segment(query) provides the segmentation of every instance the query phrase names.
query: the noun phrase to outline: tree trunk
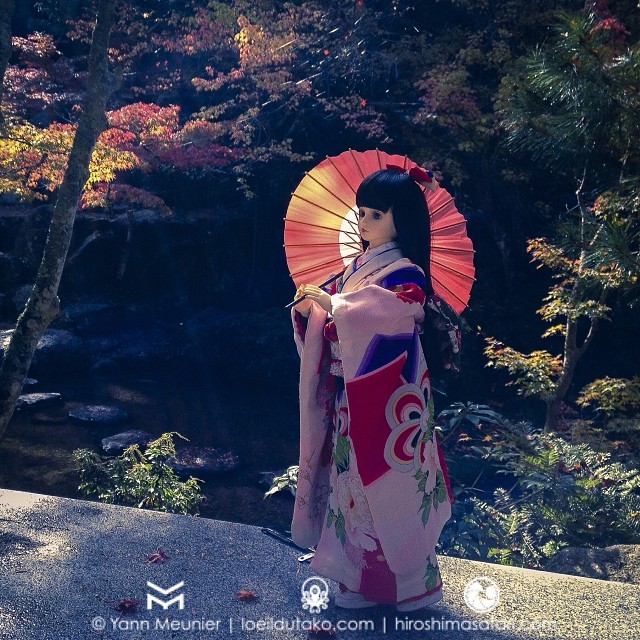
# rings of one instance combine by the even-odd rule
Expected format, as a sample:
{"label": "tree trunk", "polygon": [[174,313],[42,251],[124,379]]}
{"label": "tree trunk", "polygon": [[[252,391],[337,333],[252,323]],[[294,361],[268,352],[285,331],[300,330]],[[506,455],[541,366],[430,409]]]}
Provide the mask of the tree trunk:
{"label": "tree trunk", "polygon": [[598,326],[598,317],[592,317],[588,334],[581,346],[577,346],[577,320],[567,320],[563,359],[563,367],[556,386],[554,396],[547,401],[546,419],[544,428],[544,432],[555,430],[559,419],[562,402],[566,395],[572,382],[578,362],[589,346],[594,336]]}
{"label": "tree trunk", "polygon": [[111,77],[108,70],[108,42],[114,15],[115,0],[100,0],[89,56],[89,72],[87,93],[83,102],[83,109],[74,138],[63,181],[60,187],[41,263],[31,295],[16,325],[5,353],[0,371],[0,437],[3,435],[12,416],[39,339],[59,311],[58,289],[71,238],[78,201],[89,175],[89,164],[94,146],[99,135],[106,127],[105,107],[112,88]]}
{"label": "tree trunk", "polygon": [[15,7],[15,0],[0,0],[0,126],[4,125],[4,117],[2,107],[2,103],[4,83],[4,78],[12,50],[12,38],[11,23]]}
{"label": "tree trunk", "polygon": [[[598,327],[599,321],[597,316],[592,316],[588,333],[582,344],[578,347],[578,322],[576,318],[567,317],[563,355],[563,365],[553,397],[546,401],[547,409],[544,431],[556,430],[562,402],[573,380],[577,364],[591,343]],[[586,235],[587,229],[586,221],[587,217],[586,208],[583,202],[582,195],[588,171],[586,163],[576,193],[577,202],[581,213],[580,232],[580,245],[581,249],[577,274],[570,300],[570,307],[581,300],[583,296],[585,283],[582,278],[587,257],[586,247],[595,243],[595,237],[588,239]],[[599,303],[604,304],[608,292],[604,288],[601,293]]]}

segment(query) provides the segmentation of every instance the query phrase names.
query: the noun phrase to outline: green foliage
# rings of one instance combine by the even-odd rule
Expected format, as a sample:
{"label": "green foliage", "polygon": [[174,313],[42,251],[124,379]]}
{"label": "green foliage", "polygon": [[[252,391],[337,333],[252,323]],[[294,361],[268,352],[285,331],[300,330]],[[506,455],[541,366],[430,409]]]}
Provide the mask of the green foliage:
{"label": "green foliage", "polygon": [[519,387],[518,392],[527,397],[538,397],[544,400],[552,398],[557,388],[555,380],[562,370],[561,356],[552,354],[544,350],[539,350],[526,354],[520,352],[492,338],[487,338],[484,352],[489,360],[487,366],[507,369],[511,375],[516,376],[515,380],[508,382],[509,385],[514,384]]}
{"label": "green foliage", "polygon": [[496,481],[499,476],[514,480],[510,487],[498,486],[490,495],[475,486],[454,488],[454,516],[443,532],[441,545],[444,552],[472,559],[494,559],[503,564],[541,568],[550,556],[564,546],[606,546],[611,544],[640,542],[640,471],[613,460],[610,453],[598,450],[584,443],[576,444],[567,441],[557,433],[542,433],[525,422],[515,424],[504,418],[495,422],[487,435],[477,444],[466,442],[450,453],[459,459],[463,455],[466,464],[482,462],[486,471],[494,469]]}
{"label": "green foliage", "polygon": [[596,410],[608,416],[625,411],[640,409],[640,377],[635,376],[631,379],[612,378],[607,377],[593,381],[585,386],[581,391],[577,403],[582,407],[591,406]]}
{"label": "green foliage", "polygon": [[503,367],[517,377],[515,381],[524,395],[538,396],[547,403],[546,428],[555,428],[560,404],[571,384],[578,361],[589,347],[601,320],[608,319],[611,309],[607,303],[613,292],[625,295],[632,302],[637,299],[640,270],[640,225],[637,196],[631,185],[638,186],[640,179],[640,151],[630,141],[640,139],[640,98],[636,88],[640,82],[639,45],[628,43],[630,34],[604,3],[592,3],[585,12],[560,15],[551,39],[529,56],[522,59],[511,76],[504,80],[498,105],[509,148],[545,162],[576,187],[576,206],[560,216],[553,239],[537,238],[529,241],[528,250],[533,260],[550,269],[555,281],[537,312],[549,326],[542,337],[563,336],[562,354],[556,355],[546,349],[524,354],[489,337],[485,351],[491,366]]}
{"label": "green foliage", "polygon": [[449,408],[442,411],[438,416],[438,421],[448,420],[448,424],[447,431],[451,432],[455,430],[466,421],[470,422],[473,426],[478,427],[481,423],[492,424],[500,424],[504,419],[499,413],[491,409],[487,406],[469,402],[465,404],[461,402],[452,403]]}
{"label": "green foliage", "polygon": [[518,72],[505,79],[501,104],[504,121],[512,148],[530,153],[557,166],[580,167],[596,150],[600,161],[619,162],[631,152],[630,143],[640,135],[640,122],[637,116],[640,100],[636,87],[640,76],[637,45],[626,45],[628,33],[621,24],[594,11],[586,11],[581,13],[561,14],[556,24],[550,42],[519,61]]}
{"label": "green foliage", "polygon": [[[598,297],[596,291],[637,287],[640,265],[638,254],[640,239],[638,187],[640,183],[640,148],[630,141],[640,139],[640,95],[636,88],[640,85],[640,43],[628,43],[630,34],[618,18],[595,8],[581,13],[561,15],[556,23],[553,39],[519,62],[519,71],[505,79],[499,106],[509,149],[535,155],[577,185],[578,206],[561,217],[556,241],[530,240],[529,251],[533,258],[553,270],[561,282],[550,294],[543,316],[561,315],[606,316],[608,309],[594,302]],[[584,298],[590,288],[592,296]]]}
{"label": "green foliage", "polygon": [[129,447],[118,457],[104,457],[86,449],[78,449],[73,452],[73,458],[77,465],[80,477],[79,491],[88,496],[95,495],[99,500],[104,502],[181,514],[197,513],[202,498],[198,479],[191,477],[183,483],[169,464],[170,460],[175,459],[174,435],[186,439],[176,432],[168,432],[148,444],[143,453],[136,444]]}
{"label": "green foliage", "polygon": [[299,465],[294,465],[287,468],[283,474],[273,478],[271,487],[265,492],[264,496],[265,498],[274,494],[280,491],[288,491],[295,496],[297,485]]}

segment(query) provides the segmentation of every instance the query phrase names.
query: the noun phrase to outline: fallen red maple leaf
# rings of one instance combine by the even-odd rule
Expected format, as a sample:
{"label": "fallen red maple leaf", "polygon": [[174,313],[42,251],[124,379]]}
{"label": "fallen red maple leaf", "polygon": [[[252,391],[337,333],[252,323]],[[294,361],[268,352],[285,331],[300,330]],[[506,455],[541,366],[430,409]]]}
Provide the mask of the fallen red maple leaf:
{"label": "fallen red maple leaf", "polygon": [[148,555],[147,561],[152,563],[163,564],[169,557],[160,547],[156,551]]}
{"label": "fallen red maple leaf", "polygon": [[116,607],[120,612],[125,613],[132,611],[140,602],[137,598],[126,598],[119,601],[118,602]]}
{"label": "fallen red maple leaf", "polygon": [[256,593],[250,590],[245,589],[241,589],[234,595],[238,600],[245,601],[252,601],[258,598]]}

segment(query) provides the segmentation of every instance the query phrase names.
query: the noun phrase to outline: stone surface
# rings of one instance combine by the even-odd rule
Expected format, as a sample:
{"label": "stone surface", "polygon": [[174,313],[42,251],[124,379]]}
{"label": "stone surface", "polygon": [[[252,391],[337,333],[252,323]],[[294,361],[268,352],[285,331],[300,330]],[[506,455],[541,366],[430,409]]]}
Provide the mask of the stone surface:
{"label": "stone surface", "polygon": [[86,370],[88,366],[88,359],[84,343],[79,337],[68,331],[53,329],[48,329],[39,340],[32,364],[32,371],[37,374],[58,374],[62,372],[74,372]]}
{"label": "stone surface", "polygon": [[35,409],[39,409],[56,405],[62,403],[62,397],[60,393],[29,393],[20,395],[16,404],[16,410]]}
{"label": "stone surface", "polygon": [[190,445],[181,448],[176,451],[176,460],[167,462],[177,471],[187,473],[215,473],[235,470],[240,464],[238,456],[232,452],[217,448]]}
{"label": "stone surface", "polygon": [[[439,556],[444,589],[444,600],[416,614],[398,614],[390,607],[350,611],[334,607],[337,585],[328,580],[328,608],[315,615],[302,608],[301,593],[305,580],[318,578],[309,564],[297,561],[302,552],[265,535],[259,527],[0,489],[0,576],[0,637],[14,640],[161,639],[228,638],[278,640],[308,640],[312,637],[335,637],[339,640],[391,640],[441,638],[448,640],[632,640],[640,627],[640,590],[634,585],[508,567]],[[499,603],[491,613],[476,613],[465,603],[464,592],[470,580],[491,578],[500,589]],[[309,634],[308,627],[313,621],[337,627],[336,636]],[[184,610],[176,602],[165,609],[153,601],[147,610],[148,593],[166,601],[183,593]],[[219,621],[216,630],[205,632],[187,628],[197,620]],[[140,603],[124,616],[116,608],[122,599],[136,600]],[[169,558],[163,563],[150,562],[148,557],[160,548]],[[154,630],[155,622],[175,621],[176,630]],[[165,590],[184,582],[167,597],[148,586],[149,582]],[[245,589],[258,597],[244,601],[236,595]],[[132,626],[147,622],[151,630]],[[435,625],[432,632],[424,629],[426,624]],[[250,627],[262,623],[263,631]]]}
{"label": "stone surface", "polygon": [[105,405],[84,405],[73,408],[69,412],[69,417],[76,422],[84,424],[115,425],[125,423],[128,419],[128,415],[126,411],[120,407]]}
{"label": "stone surface", "polygon": [[[30,373],[39,376],[48,376],[87,370],[88,365],[88,358],[84,342],[72,333],[65,330],[47,329],[38,342],[34,356],[31,364]],[[3,353],[9,343],[13,329],[0,330],[0,348]]]}
{"label": "stone surface", "polygon": [[615,545],[603,548],[565,547],[551,557],[545,566],[545,570],[561,573],[576,575],[585,577],[634,583],[640,585],[640,545]]}
{"label": "stone surface", "polygon": [[134,444],[144,447],[153,439],[152,435],[146,432],[138,430],[130,430],[102,439],[101,444],[104,451],[110,455],[115,455],[120,453],[127,447]]}
{"label": "stone surface", "polygon": [[112,333],[119,323],[122,324],[123,310],[121,306],[104,302],[77,302],[64,307],[54,322],[56,328],[69,330],[82,336],[106,333]]}
{"label": "stone surface", "polygon": [[121,214],[116,217],[116,220],[121,224],[127,225],[131,221],[136,224],[161,224],[167,220],[167,215],[159,211],[147,209],[133,210],[128,214]]}

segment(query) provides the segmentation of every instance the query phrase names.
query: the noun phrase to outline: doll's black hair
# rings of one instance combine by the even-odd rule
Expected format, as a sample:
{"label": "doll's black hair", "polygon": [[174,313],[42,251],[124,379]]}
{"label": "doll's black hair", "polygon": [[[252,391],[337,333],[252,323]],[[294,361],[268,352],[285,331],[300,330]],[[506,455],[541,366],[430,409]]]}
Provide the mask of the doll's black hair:
{"label": "doll's black hair", "polygon": [[[391,209],[393,220],[397,233],[396,241],[404,256],[422,268],[425,274],[427,296],[433,293],[431,282],[429,265],[430,257],[430,220],[425,198],[421,187],[405,172],[381,169],[365,177],[357,189],[356,198],[356,205],[387,211]],[[363,240],[364,249],[369,245]]]}
{"label": "doll's black hair", "polygon": [[[356,203],[358,207],[363,206],[385,211],[391,210],[397,234],[396,241],[404,256],[420,267],[425,273],[425,295],[430,296],[433,292],[429,268],[431,247],[430,218],[424,194],[417,182],[406,173],[395,170],[379,170],[364,178],[356,192]],[[440,330],[427,318],[423,324],[420,339],[434,389],[446,388],[447,374],[440,349],[441,339]],[[442,399],[434,397],[437,406]],[[365,249],[369,244],[363,240]]]}

